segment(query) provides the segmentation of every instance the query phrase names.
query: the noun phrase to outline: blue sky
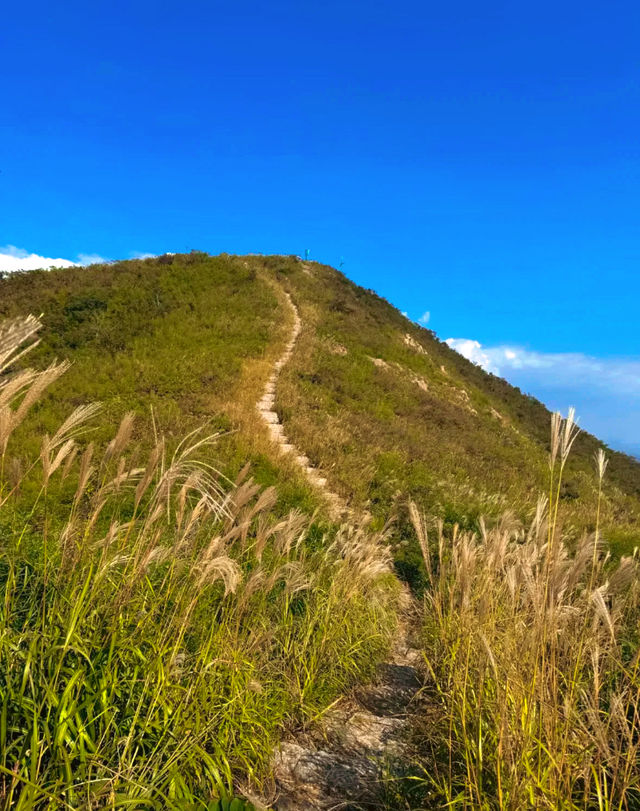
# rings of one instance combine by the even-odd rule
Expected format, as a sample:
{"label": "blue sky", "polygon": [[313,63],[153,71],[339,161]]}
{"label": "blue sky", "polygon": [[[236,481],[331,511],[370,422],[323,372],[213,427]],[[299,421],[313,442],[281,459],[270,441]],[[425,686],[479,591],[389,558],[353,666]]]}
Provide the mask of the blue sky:
{"label": "blue sky", "polygon": [[302,253],[308,247],[313,257],[336,265],[343,256],[345,273],[382,294],[415,319],[429,312],[428,325],[467,354],[557,408],[575,404],[585,426],[616,447],[640,452],[640,341],[638,337],[640,131],[640,6],[631,2],[570,3],[292,2],[67,2],[5,4],[0,39],[0,243],[7,268],[28,254],[74,261],[196,249],[218,252]]}

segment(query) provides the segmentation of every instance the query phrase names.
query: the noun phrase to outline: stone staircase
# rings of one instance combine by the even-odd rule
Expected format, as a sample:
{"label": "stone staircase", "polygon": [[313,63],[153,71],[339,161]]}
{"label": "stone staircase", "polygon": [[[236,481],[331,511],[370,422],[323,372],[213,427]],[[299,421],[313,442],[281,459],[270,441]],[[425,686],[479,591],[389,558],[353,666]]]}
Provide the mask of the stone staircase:
{"label": "stone staircase", "polygon": [[295,446],[286,436],[275,407],[276,384],[280,371],[289,360],[292,354],[302,326],[298,310],[288,293],[283,292],[293,317],[292,329],[289,338],[282,354],[275,363],[264,389],[263,394],[257,405],[258,412],[265,423],[271,439],[278,447],[280,453],[290,455],[298,466],[303,470],[311,484],[322,491],[324,499],[329,505],[331,517],[335,520],[349,513],[347,506],[339,496],[328,488],[326,478],[317,468],[312,465],[306,455],[298,450]]}
{"label": "stone staircase", "polygon": [[[422,684],[420,666],[422,659],[421,652],[410,644],[410,636],[412,599],[407,589],[403,595],[403,621],[400,625],[396,643],[387,661],[379,666],[373,683],[355,689],[351,696],[343,698],[309,729],[302,731],[282,742],[274,756],[275,800],[267,807],[282,811],[319,811],[394,808],[387,801],[390,780],[407,747],[411,726],[410,717]],[[291,356],[302,327],[298,310],[288,293],[283,292],[292,314],[292,329],[283,353],[275,363],[257,407],[272,440],[278,447],[280,453],[290,455],[304,472],[310,482],[322,492],[334,520],[353,517],[353,513],[340,497],[328,488],[326,478],[286,436],[275,407],[276,384],[280,372]],[[368,520],[365,513],[359,520]]]}

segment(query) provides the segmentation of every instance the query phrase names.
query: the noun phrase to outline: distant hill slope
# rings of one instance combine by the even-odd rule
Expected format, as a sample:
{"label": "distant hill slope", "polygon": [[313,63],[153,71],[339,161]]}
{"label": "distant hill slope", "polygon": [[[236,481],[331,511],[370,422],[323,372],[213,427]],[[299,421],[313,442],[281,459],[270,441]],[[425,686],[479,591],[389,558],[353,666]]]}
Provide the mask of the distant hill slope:
{"label": "distant hill slope", "polygon": [[[481,514],[496,515],[508,508],[525,515],[546,486],[549,413],[541,403],[467,361],[426,330],[416,326],[374,293],[358,287],[333,268],[288,257],[216,257],[195,253],[89,267],[14,274],[0,280],[0,317],[29,312],[45,315],[39,362],[68,356],[75,364],[58,386],[76,401],[101,400],[114,424],[128,408],[148,416],[151,408],[160,431],[175,437],[207,420],[228,433],[218,445],[216,462],[231,477],[249,459],[260,482],[277,484],[283,505],[312,509],[319,501],[299,470],[275,452],[253,408],[286,337],[288,326],[282,291],[288,291],[300,312],[303,327],[291,359],[280,373],[275,405],[288,436],[328,478],[332,488],[382,521],[411,495],[432,515],[454,523],[473,524]],[[640,541],[640,463],[622,454],[611,453],[605,496],[605,525],[613,545],[621,550]],[[587,434],[580,434],[562,492],[565,522],[578,532],[593,520],[596,489],[592,457],[600,442]],[[43,424],[53,423],[64,403],[53,394],[35,416]],[[139,432],[150,431],[150,419],[139,423]]]}

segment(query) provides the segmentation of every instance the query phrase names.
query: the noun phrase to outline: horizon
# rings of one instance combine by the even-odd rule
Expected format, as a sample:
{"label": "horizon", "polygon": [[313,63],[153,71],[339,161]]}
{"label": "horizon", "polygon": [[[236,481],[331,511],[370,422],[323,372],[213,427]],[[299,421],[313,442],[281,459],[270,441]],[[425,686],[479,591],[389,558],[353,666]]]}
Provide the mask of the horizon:
{"label": "horizon", "polygon": [[[427,329],[441,341],[457,351],[470,361],[489,373],[496,375],[522,390],[525,395],[534,397],[542,402],[551,411],[556,411],[565,417],[572,404],[567,405],[556,400],[556,406],[544,401],[533,392],[521,387],[515,381],[519,368],[519,352],[526,354],[526,350],[517,347],[483,348],[476,340],[445,338],[427,326],[424,316],[413,319],[406,312],[402,311],[391,301],[387,299],[391,305],[403,315],[415,326]],[[104,259],[100,257],[87,255],[84,262],[75,263],[65,259],[54,259],[55,264],[45,267],[37,264],[42,257],[27,255],[16,258],[15,268],[0,268],[0,280],[3,273],[7,275],[16,272],[30,272],[36,270],[64,269],[70,267],[88,267],[92,264],[109,264],[136,259],[142,260],[159,256],[152,254],[143,254],[125,259]],[[581,415],[576,413],[576,423],[580,429],[592,434],[611,449],[628,455],[640,462],[640,445],[626,447],[615,447],[587,426],[581,424]],[[501,362],[507,364],[514,373],[507,378],[496,364]],[[277,255],[288,256],[295,255],[302,259],[301,254],[235,254],[239,256],[272,256]],[[564,355],[556,355],[556,363],[562,363]],[[342,269],[332,267],[350,278]],[[330,263],[325,263],[309,258],[309,261],[317,261],[324,265]],[[27,267],[18,267],[21,261]],[[223,250],[219,255],[230,254]],[[377,295],[382,295],[376,290],[372,291]],[[166,252],[174,256],[176,252]]]}
{"label": "horizon", "polygon": [[0,271],[25,261],[89,262],[201,248],[211,253],[304,253],[340,268],[357,283],[373,289],[483,368],[497,373],[557,411],[575,405],[583,427],[616,449],[640,454],[640,346],[637,334],[638,260],[637,216],[639,96],[637,56],[640,10],[632,3],[540,5],[533,9],[463,3],[446,8],[431,3],[271,4],[164,3],[161,7],[137,0],[129,4],[66,4],[54,14],[42,3],[6,10],[2,80],[4,96],[0,145],[4,159],[0,167]]}

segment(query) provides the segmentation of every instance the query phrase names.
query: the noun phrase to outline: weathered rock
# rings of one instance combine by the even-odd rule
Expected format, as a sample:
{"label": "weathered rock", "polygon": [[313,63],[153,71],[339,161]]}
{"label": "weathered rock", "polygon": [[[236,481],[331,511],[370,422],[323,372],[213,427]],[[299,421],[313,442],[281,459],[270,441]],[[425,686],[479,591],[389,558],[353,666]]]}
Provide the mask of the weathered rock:
{"label": "weathered rock", "polygon": [[406,734],[406,725],[403,719],[392,717],[381,717],[362,709],[336,709],[323,719],[323,732],[326,739],[333,749],[347,755],[361,755],[371,758],[379,758],[401,755]]}

